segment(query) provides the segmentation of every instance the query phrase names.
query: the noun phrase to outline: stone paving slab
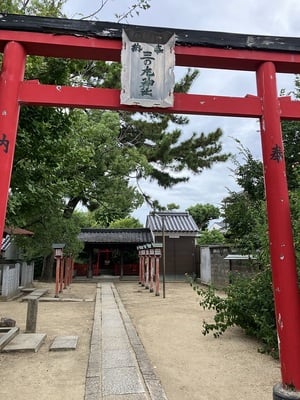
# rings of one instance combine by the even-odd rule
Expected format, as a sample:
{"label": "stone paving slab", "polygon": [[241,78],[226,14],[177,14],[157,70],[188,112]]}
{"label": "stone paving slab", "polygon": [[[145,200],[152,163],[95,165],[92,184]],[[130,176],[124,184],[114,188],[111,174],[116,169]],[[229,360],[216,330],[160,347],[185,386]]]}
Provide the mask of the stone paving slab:
{"label": "stone paving slab", "polygon": [[167,400],[165,393],[154,371],[150,361],[129,316],[124,307],[116,289],[112,282],[105,282],[97,284],[97,289],[94,316],[94,320],[89,359],[86,377],[85,395],[84,400]]}
{"label": "stone paving slab", "polygon": [[131,351],[128,347],[124,349],[111,350],[107,350],[103,351],[102,362],[102,368],[113,368],[128,367],[133,366],[131,367],[136,367],[136,361],[135,356],[132,350]]}
{"label": "stone paving slab", "polygon": [[7,344],[2,351],[7,352],[11,352],[18,351],[22,352],[25,351],[37,352],[46,338],[46,334],[38,333],[24,333],[26,334],[21,334],[17,335],[14,339]]}
{"label": "stone paving slab", "polygon": [[102,338],[102,351],[115,350],[120,350],[128,348],[132,347],[131,346],[127,337],[125,336],[120,336],[116,337],[113,337],[113,341],[112,338]]}
{"label": "stone paving slab", "polygon": [[50,347],[49,351],[58,351],[75,350],[77,346],[78,340],[78,336],[57,336],[54,340]]}
{"label": "stone paving slab", "polygon": [[45,294],[49,292],[49,289],[37,289],[35,290],[29,294],[23,297],[22,301],[38,299]]}
{"label": "stone paving slab", "polygon": [[121,395],[111,395],[105,396],[104,395],[103,400],[147,400],[150,398],[145,394],[147,393],[141,393],[137,394]]}
{"label": "stone paving slab", "polygon": [[17,327],[0,327],[0,352],[19,332],[19,328]]}
{"label": "stone paving slab", "polygon": [[121,300],[115,287],[113,287],[113,292],[121,314],[126,330],[128,337],[136,356],[137,362],[138,363],[141,375],[146,386],[148,395],[151,400],[167,400],[166,394],[162,386],[160,381],[156,375],[147,354],[141,341]]}
{"label": "stone paving slab", "polygon": [[144,387],[142,383],[140,375],[135,367],[126,367],[122,368],[107,368],[102,370],[102,390],[103,396],[113,395],[144,393],[145,391]]}
{"label": "stone paving slab", "polygon": [[[75,298],[68,298],[50,297],[41,297],[39,300],[39,301],[44,302],[81,302],[85,301],[83,299]],[[92,301],[91,299],[90,301]]]}

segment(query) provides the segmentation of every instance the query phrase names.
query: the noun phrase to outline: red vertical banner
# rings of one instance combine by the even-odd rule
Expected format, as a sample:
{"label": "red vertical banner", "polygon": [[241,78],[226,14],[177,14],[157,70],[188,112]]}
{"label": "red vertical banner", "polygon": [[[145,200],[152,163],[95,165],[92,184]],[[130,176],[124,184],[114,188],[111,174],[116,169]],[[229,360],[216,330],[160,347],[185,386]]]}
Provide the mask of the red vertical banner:
{"label": "red vertical banner", "polygon": [[270,251],[276,319],[280,354],[282,381],[283,386],[292,387],[298,391],[300,390],[300,303],[294,246],[289,201],[281,126],[279,101],[277,93],[276,80],[276,73],[274,64],[270,62],[264,62],[257,71],[257,80],[258,96],[262,99],[263,113],[261,120],[261,136],[263,156],[266,197],[268,220]]}
{"label": "red vertical banner", "polygon": [[10,42],[5,45],[0,80],[0,164],[1,168],[0,189],[0,234],[2,238],[4,228],[8,197],[13,161],[20,108],[18,102],[18,96],[19,84],[23,79],[24,75],[26,55],[22,46],[16,42]]}

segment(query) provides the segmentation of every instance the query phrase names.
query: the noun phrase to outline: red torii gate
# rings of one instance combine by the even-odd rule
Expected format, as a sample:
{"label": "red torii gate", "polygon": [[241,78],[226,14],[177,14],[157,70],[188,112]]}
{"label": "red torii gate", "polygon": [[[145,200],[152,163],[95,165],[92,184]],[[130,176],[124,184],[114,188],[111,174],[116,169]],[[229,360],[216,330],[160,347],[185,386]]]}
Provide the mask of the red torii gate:
{"label": "red torii gate", "polygon": [[[261,125],[261,135],[268,217],[270,248],[277,327],[280,346],[282,382],[283,389],[292,387],[300,392],[300,304],[290,212],[281,129],[281,119],[300,120],[300,102],[292,101],[290,97],[277,97],[276,73],[300,73],[300,39],[296,38],[270,37],[210,32],[131,26],[134,30],[161,32],[165,30],[172,31],[176,34],[176,65],[180,66],[251,71],[256,71],[257,89],[257,96],[236,97],[183,94],[178,93],[174,95],[174,106],[166,109],[152,109],[120,104],[120,90],[48,85],[41,84],[37,81],[23,81],[27,54],[53,57],[113,61],[120,62],[121,46],[121,30],[128,25],[98,22],[11,15],[0,14],[0,51],[4,53],[0,81],[0,161],[1,169],[0,192],[0,234],[3,232],[16,138],[20,105],[98,108],[130,111],[214,115],[259,118]],[[278,389],[274,388],[274,399],[289,398]]]}

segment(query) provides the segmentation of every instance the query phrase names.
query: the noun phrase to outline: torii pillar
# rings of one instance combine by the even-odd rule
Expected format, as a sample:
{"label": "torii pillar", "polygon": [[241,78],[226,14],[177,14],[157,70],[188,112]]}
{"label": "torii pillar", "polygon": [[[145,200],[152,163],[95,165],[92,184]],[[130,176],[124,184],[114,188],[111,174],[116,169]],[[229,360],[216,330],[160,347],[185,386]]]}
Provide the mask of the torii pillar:
{"label": "torii pillar", "polygon": [[[280,110],[280,104],[277,96],[276,71],[273,62],[263,62],[257,70],[257,81],[258,95],[262,98],[263,114],[260,120],[266,196],[269,234],[269,242],[272,270],[273,287],[277,328],[281,367],[282,385],[275,385],[273,392],[273,400],[290,399],[300,399],[299,393],[300,387],[300,302],[295,254],[293,242],[292,227],[284,155],[281,127]],[[297,393],[292,391],[296,389]]]}
{"label": "torii pillar", "polygon": [[1,171],[0,186],[0,233],[2,238],[4,228],[7,204],[11,177],[16,139],[20,108],[18,101],[18,96],[19,84],[23,81],[25,68],[26,56],[24,49],[19,43],[11,41],[6,44],[4,51],[0,81],[0,125],[1,129],[0,134]]}

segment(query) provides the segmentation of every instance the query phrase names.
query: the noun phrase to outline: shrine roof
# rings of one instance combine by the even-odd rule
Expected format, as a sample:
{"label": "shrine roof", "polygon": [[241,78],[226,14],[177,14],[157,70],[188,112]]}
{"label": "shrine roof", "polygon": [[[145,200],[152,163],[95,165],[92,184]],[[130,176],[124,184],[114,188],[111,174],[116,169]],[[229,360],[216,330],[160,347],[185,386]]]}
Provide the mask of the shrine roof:
{"label": "shrine roof", "polygon": [[166,211],[162,212],[152,212],[147,216],[146,225],[153,232],[160,232],[164,231],[170,233],[191,233],[195,235],[195,237],[199,230],[197,225],[192,217],[188,212],[183,212]]}
{"label": "shrine roof", "polygon": [[61,18],[43,17],[23,15],[0,13],[0,30],[5,30],[47,33],[58,35],[71,35],[85,37],[116,39],[121,39],[123,29],[129,29],[145,39],[152,33],[164,35],[169,34],[176,34],[176,46],[192,46],[213,47],[227,49],[240,49],[285,52],[300,52],[300,37],[269,36],[211,31],[180,29],[176,29],[169,27],[159,27],[135,25],[123,24],[112,22],[82,20]]}
{"label": "shrine roof", "polygon": [[153,239],[150,229],[146,228],[130,228],[123,229],[119,228],[115,229],[107,228],[100,229],[96,228],[85,228],[81,230],[79,236],[79,240],[85,243],[107,243],[114,244],[112,243],[135,244],[141,244],[152,243]]}

